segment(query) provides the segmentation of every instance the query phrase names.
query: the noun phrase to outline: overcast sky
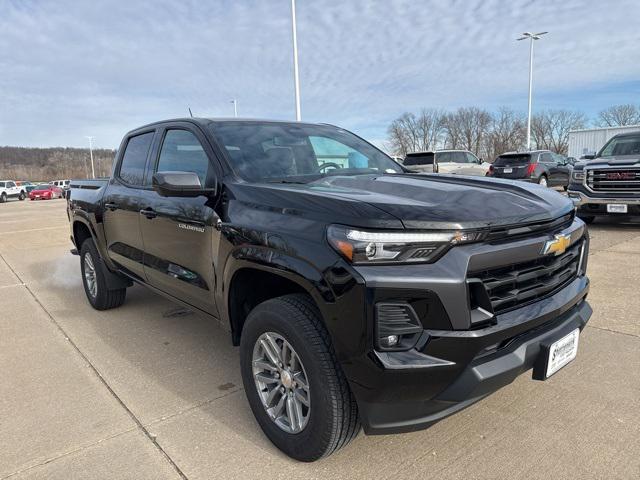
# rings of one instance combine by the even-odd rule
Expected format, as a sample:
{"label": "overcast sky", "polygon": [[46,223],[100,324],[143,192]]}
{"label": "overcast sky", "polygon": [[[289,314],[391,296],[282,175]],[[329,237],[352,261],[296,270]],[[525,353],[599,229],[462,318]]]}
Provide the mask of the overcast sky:
{"label": "overcast sky", "polygon": [[[640,0],[552,0],[546,1],[502,0],[431,1],[413,0],[297,0],[302,120],[334,123],[350,129],[378,143],[384,140],[388,123],[403,112],[428,107],[451,109],[474,105],[493,110],[503,104],[524,112],[527,103],[528,43],[514,41],[523,31],[551,31],[535,45],[534,110],[549,108],[578,109],[593,117],[601,108],[618,103],[640,103]],[[116,147],[125,131],[150,121],[187,115],[189,105],[196,116],[233,116],[230,98],[237,97],[240,116],[286,119],[294,116],[289,0],[0,0],[0,145],[49,146],[85,146],[85,135],[93,135],[97,146]]]}

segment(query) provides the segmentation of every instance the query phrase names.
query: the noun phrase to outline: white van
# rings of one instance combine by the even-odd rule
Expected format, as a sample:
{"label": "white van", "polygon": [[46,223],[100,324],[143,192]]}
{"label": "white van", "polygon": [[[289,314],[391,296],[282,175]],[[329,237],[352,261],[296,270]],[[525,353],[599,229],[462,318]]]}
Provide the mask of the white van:
{"label": "white van", "polygon": [[420,152],[407,154],[403,163],[405,167],[420,173],[431,173],[454,174],[485,176],[489,169],[489,164],[485,162],[469,151],[463,150],[438,150],[434,151]]}

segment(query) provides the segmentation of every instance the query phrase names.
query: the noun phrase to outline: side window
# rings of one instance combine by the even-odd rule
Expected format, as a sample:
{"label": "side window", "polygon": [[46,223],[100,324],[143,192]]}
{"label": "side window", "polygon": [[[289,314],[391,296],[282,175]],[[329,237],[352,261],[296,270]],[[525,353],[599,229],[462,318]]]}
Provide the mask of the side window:
{"label": "side window", "polygon": [[12,188],[16,186],[16,185],[13,181],[9,181],[7,184],[7,185],[8,188]]}
{"label": "side window", "polygon": [[466,153],[467,161],[467,163],[474,164],[478,163],[478,159],[474,155],[470,153]]}
{"label": "side window", "polygon": [[552,153],[547,152],[540,154],[540,160],[538,160],[545,163],[549,163],[553,162],[553,158],[551,154]]}
{"label": "side window", "polygon": [[189,131],[174,129],[166,132],[161,149],[157,167],[157,171],[175,171],[192,172],[198,175],[202,186],[206,185],[210,162],[201,144],[195,135]]}
{"label": "side window", "polygon": [[436,154],[438,163],[448,163],[455,162],[455,160],[452,152],[441,152]]}
{"label": "side window", "polygon": [[350,147],[330,138],[314,136],[309,136],[309,140],[314,151],[318,165],[329,163],[334,163],[338,165],[342,168],[370,168],[369,163],[369,158]]}
{"label": "side window", "polygon": [[119,170],[118,176],[128,184],[136,186],[142,186],[144,179],[144,173],[147,157],[153,138],[154,132],[150,132],[132,137],[128,140]]}

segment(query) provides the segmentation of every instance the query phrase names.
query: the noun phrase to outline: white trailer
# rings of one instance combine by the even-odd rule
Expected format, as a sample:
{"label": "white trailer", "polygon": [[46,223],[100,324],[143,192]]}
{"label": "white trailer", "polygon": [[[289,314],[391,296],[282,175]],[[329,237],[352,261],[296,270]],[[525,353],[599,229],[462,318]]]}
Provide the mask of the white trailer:
{"label": "white trailer", "polygon": [[612,136],[622,133],[626,133],[636,131],[640,131],[640,125],[635,125],[631,126],[623,126],[576,130],[569,132],[568,145],[568,156],[573,157],[578,159],[585,154],[595,154]]}

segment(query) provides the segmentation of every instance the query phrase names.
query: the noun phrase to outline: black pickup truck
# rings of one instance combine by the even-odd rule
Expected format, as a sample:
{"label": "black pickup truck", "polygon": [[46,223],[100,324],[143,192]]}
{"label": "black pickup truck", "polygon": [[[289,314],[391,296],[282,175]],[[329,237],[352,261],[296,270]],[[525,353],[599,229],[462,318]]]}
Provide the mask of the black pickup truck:
{"label": "black pickup truck", "polygon": [[119,149],[111,179],[100,181],[72,181],[68,207],[72,240],[81,258],[80,264],[87,300],[100,310],[121,306],[133,281],[222,323],[240,349],[240,366],[247,398],[258,423],[272,442],[293,458],[312,462],[346,445],[363,428],[367,434],[395,433],[421,429],[476,402],[533,368],[533,378],[544,380],[576,357],[579,334],[591,316],[586,273],[589,240],[584,222],[575,217],[573,203],[556,192],[536,185],[478,177],[412,174],[369,143],[343,129],[329,125],[267,121],[188,118],[151,124],[127,133]]}

